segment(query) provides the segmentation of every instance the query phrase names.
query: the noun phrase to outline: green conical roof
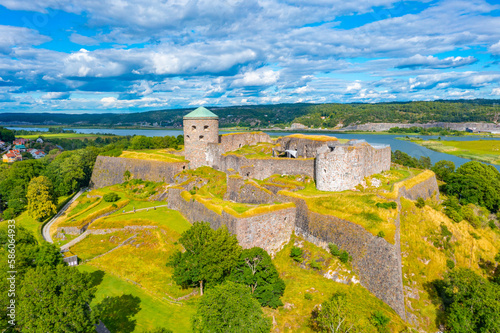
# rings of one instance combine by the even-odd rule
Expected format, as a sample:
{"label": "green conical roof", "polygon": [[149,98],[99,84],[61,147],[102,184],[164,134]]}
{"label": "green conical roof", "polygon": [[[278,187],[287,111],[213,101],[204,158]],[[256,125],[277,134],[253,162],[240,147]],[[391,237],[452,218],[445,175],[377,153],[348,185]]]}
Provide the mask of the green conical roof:
{"label": "green conical roof", "polygon": [[183,117],[186,118],[218,118],[218,116],[207,109],[203,107],[200,107]]}

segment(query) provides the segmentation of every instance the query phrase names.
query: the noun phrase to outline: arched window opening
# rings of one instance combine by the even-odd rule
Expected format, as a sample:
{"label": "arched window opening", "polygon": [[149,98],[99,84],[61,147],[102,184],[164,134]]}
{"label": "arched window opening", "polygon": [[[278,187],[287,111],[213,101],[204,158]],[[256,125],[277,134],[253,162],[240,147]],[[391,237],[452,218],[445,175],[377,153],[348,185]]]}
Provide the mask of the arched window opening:
{"label": "arched window opening", "polygon": [[194,124],[192,127],[193,132],[194,131],[196,130],[196,126]]}

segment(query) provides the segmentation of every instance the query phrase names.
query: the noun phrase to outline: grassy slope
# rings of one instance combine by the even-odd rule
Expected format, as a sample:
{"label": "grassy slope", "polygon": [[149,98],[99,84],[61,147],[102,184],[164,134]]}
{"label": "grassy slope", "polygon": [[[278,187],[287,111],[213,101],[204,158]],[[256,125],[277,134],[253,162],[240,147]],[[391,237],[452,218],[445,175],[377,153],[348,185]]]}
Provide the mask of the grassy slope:
{"label": "grassy slope", "polygon": [[[427,205],[421,209],[416,208],[413,202],[402,198],[401,229],[401,241],[403,269],[403,280],[407,296],[406,298],[407,310],[415,316],[419,326],[423,331],[430,332],[438,331],[437,322],[441,313],[439,309],[440,303],[430,283],[434,280],[442,278],[447,269],[445,260],[452,260],[456,263],[456,267],[470,268],[477,272],[482,273],[478,265],[480,258],[491,261],[500,248],[500,234],[488,229],[475,229],[465,221],[456,224],[450,220],[442,213]],[[441,229],[441,223],[446,226],[453,235],[449,243],[444,240]],[[476,239],[471,236],[471,232],[477,234],[482,238]]]}
{"label": "grassy slope", "polygon": [[123,151],[119,157],[147,160],[154,160],[166,162],[184,162],[186,161],[183,155],[173,154],[171,149],[154,149],[150,150],[127,151]]}
{"label": "grassy slope", "polygon": [[[136,313],[131,314],[130,318],[125,318],[119,314],[127,313],[126,304],[118,307],[117,311],[114,315],[114,319],[105,320],[106,326],[110,329],[114,328],[114,333],[125,332],[141,332],[145,330],[151,330],[157,327],[164,327],[180,333],[186,332],[190,332],[189,318],[194,314],[194,305],[191,303],[183,305],[174,304],[152,296],[137,286],[123,280],[110,273],[104,272],[90,265],[80,265],[78,269],[85,272],[93,273],[94,276],[99,276],[98,281],[102,278],[101,282],[97,284],[97,289],[96,298],[92,301],[91,306],[94,306],[102,302],[107,297],[118,298],[124,299],[123,295],[130,295],[139,298],[139,302],[140,310]],[[135,322],[135,325],[130,325],[130,322]]]}
{"label": "grassy slope", "polygon": [[449,141],[427,140],[426,141],[420,140],[413,140],[411,141],[429,149],[469,159],[495,164],[500,164],[500,141],[490,140],[460,141]]}

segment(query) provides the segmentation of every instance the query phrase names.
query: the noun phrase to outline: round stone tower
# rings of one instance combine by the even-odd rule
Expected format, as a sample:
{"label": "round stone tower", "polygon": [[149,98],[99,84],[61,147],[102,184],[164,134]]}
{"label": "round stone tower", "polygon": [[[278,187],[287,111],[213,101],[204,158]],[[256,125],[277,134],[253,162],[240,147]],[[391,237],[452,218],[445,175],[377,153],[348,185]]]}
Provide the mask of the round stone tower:
{"label": "round stone tower", "polygon": [[185,155],[186,159],[190,161],[190,168],[192,169],[209,164],[209,148],[211,151],[216,150],[219,139],[219,134],[218,129],[219,121],[219,117],[204,107],[200,107],[183,117],[183,123],[184,139]]}

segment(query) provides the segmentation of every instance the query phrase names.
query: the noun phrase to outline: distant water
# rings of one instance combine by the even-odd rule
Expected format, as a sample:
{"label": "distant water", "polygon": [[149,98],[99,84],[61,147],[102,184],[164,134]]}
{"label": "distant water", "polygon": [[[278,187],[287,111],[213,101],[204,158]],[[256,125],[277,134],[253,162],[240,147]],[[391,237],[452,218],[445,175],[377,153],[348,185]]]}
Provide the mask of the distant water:
{"label": "distant water", "polygon": [[[430,158],[433,164],[441,160],[448,160],[454,162],[456,167],[470,161],[470,160],[443,153],[436,152],[408,141],[398,140],[395,138],[407,136],[404,134],[389,135],[367,134],[338,134],[320,133],[323,135],[333,136],[342,139],[351,139],[364,140],[371,144],[379,144],[390,145],[392,150],[399,150],[417,158],[422,156]],[[182,130],[173,130],[153,129],[149,130],[139,129],[109,129],[103,128],[97,129],[93,128],[89,129],[76,129],[70,128],[78,133],[89,134],[113,134],[122,136],[131,135],[142,135],[150,137],[157,136],[176,136],[184,134]],[[470,141],[480,139],[477,137],[441,137],[442,140]],[[35,131],[48,131],[48,128],[11,127],[7,127],[10,129],[21,129]],[[267,134],[275,136],[284,136],[292,134],[291,132],[276,132],[272,131]],[[426,139],[435,139],[440,136],[422,136]],[[485,140],[499,140],[498,138],[480,137]],[[230,132],[221,130],[220,133],[228,133]],[[500,166],[494,165],[499,170],[500,172]]]}

